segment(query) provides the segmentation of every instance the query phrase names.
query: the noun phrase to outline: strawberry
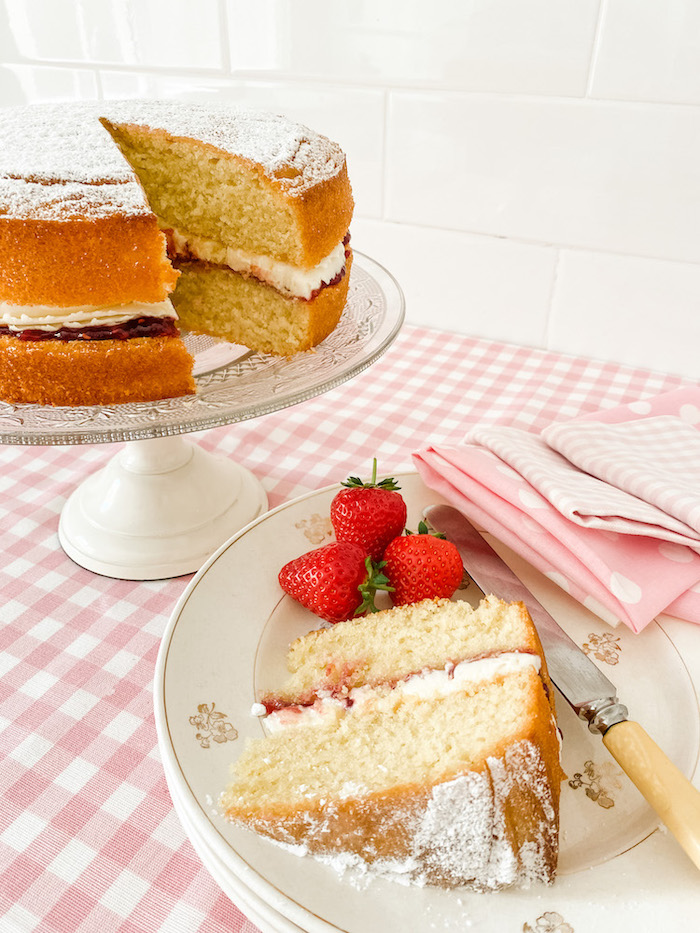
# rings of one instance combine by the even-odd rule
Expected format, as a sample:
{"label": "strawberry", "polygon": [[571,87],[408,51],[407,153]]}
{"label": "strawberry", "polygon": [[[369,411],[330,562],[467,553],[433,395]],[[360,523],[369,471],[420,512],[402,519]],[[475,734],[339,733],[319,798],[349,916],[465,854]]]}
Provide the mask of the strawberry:
{"label": "strawberry", "polygon": [[429,533],[425,524],[420,522],[417,534],[407,534],[393,539],[386,548],[384,554],[384,572],[393,590],[391,598],[394,605],[403,605],[429,598],[451,597],[458,587],[463,577],[463,564],[457,548],[443,536]]}
{"label": "strawberry", "polygon": [[387,578],[381,573],[381,565],[375,566],[360,545],[350,542],[333,542],[308,552],[288,562],[279,573],[279,583],[283,590],[303,606],[322,618],[332,623],[343,621],[357,615],[376,610],[374,603],[374,593],[379,589],[389,589]]}
{"label": "strawberry", "polygon": [[338,541],[349,541],[361,545],[375,562],[380,561],[386,545],[395,537],[402,534],[406,523],[407,509],[395,480],[390,477],[377,482],[377,461],[375,457],[371,481],[364,483],[359,477],[351,476],[343,483],[343,487],[331,501],[330,518]]}

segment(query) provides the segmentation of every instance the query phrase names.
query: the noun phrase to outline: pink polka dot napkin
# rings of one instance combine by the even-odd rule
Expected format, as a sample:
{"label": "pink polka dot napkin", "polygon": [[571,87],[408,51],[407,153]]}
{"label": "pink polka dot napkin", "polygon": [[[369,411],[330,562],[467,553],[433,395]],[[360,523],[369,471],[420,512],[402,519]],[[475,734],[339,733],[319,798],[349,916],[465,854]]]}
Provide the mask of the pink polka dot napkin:
{"label": "pink polka dot napkin", "polygon": [[637,633],[661,613],[700,623],[700,389],[690,386],[647,400],[605,410],[574,421],[549,426],[539,435],[511,427],[473,427],[458,447],[430,447],[414,454],[414,461],[424,481],[463,511],[470,519],[504,543],[605,621],[615,625],[621,620]]}

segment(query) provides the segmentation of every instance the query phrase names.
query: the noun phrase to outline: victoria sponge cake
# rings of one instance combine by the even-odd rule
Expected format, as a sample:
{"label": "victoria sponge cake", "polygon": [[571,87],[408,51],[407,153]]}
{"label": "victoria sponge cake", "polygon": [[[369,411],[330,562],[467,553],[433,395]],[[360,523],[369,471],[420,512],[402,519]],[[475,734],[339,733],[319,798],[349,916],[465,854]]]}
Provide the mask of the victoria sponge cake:
{"label": "victoria sponge cake", "polygon": [[42,105],[0,110],[0,399],[58,405],[105,404],[150,400],[193,393],[192,360],[182,341],[180,329],[221,338],[264,353],[289,355],[314,347],[336,327],[345,303],[352,257],[348,233],[354,204],[342,149],[306,127],[276,115],[185,103],[133,101]]}

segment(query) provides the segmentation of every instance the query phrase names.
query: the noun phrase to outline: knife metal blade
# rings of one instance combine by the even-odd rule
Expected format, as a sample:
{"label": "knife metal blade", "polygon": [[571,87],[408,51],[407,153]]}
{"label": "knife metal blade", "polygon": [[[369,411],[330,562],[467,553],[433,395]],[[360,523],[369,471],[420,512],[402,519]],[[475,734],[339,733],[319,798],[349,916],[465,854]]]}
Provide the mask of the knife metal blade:
{"label": "knife metal blade", "polygon": [[565,632],[504,561],[460,511],[449,505],[433,505],[424,510],[423,515],[436,532],[441,533],[457,547],[468,575],[485,594],[492,594],[508,602],[519,601],[525,604],[534,622],[541,640],[551,679],[581,718],[587,720],[591,731],[602,734],[604,744],[672,833],[696,866],[700,869],[700,793],[637,723],[628,719],[628,709],[617,700],[616,688]]}

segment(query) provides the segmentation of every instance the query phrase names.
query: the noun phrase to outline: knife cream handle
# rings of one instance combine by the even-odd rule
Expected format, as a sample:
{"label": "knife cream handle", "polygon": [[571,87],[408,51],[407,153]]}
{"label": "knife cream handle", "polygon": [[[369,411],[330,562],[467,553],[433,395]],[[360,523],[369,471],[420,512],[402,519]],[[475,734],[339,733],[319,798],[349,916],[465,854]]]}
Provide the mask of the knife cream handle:
{"label": "knife cream handle", "polygon": [[606,747],[675,837],[696,866],[700,869],[700,793],[652,740],[638,723],[626,720],[609,727],[602,737]]}

